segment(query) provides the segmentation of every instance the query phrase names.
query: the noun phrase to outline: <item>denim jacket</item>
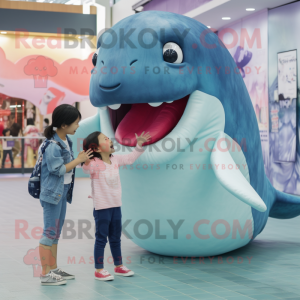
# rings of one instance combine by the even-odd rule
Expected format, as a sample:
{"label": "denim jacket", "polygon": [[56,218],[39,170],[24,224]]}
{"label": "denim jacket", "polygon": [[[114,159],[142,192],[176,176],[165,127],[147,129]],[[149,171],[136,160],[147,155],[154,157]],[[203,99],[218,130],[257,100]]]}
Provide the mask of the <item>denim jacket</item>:
{"label": "denim jacket", "polygon": [[[58,204],[60,200],[63,195],[64,187],[64,174],[66,173],[66,169],[65,165],[73,160],[73,156],[72,143],[71,139],[67,135],[67,139],[72,155],[72,157],[68,150],[66,145],[59,137],[56,132],[52,139],[53,139],[60,143],[64,149],[63,149],[58,145],[54,143],[50,143],[46,149],[43,157],[41,171],[41,186],[40,201],[44,201],[53,204]],[[75,167],[73,170],[72,181],[67,196],[67,202],[71,203],[72,201],[74,183],[75,173]]]}

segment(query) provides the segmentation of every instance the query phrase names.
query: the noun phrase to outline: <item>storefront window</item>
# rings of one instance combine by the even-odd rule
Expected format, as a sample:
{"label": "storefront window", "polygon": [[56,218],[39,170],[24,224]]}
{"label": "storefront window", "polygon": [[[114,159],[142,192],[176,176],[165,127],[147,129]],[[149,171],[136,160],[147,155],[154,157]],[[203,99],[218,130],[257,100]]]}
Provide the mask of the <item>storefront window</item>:
{"label": "storefront window", "polygon": [[49,125],[49,118],[40,114],[40,110],[30,102],[19,98],[12,98],[2,94],[0,94],[0,170],[10,169],[33,168],[36,162],[38,149],[44,138],[43,133],[45,127]]}

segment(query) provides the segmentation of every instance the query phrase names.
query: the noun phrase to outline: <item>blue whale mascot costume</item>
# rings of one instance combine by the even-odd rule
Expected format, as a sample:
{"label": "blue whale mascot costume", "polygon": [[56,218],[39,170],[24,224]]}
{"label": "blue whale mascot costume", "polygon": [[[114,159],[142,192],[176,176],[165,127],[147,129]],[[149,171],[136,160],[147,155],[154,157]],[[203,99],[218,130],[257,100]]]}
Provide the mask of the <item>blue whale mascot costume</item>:
{"label": "blue whale mascot costume", "polygon": [[76,144],[92,132],[99,130],[113,140],[117,154],[130,153],[136,144],[135,133],[150,132],[151,141],[143,145],[145,152],[130,166],[121,166],[123,233],[137,245],[156,254],[171,256],[210,256],[225,253],[246,245],[262,231],[269,217],[284,219],[296,217],[300,214],[300,202],[299,197],[283,193],[274,189],[265,174],[259,130],[253,106],[242,77],[232,57],[218,37],[204,25],[193,19],[173,13],[154,11],[147,11],[130,16],[122,20],[100,36],[93,60],[95,67],[92,71],[90,86],[90,99],[93,106],[98,107],[98,114],[82,121],[79,128],[72,138]]}

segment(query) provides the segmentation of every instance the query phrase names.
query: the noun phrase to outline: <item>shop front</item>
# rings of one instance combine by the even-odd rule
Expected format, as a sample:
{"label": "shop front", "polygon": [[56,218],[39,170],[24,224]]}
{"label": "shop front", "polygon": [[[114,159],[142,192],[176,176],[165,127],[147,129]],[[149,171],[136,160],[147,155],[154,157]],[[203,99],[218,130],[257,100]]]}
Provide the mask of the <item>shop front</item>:
{"label": "shop front", "polygon": [[[79,103],[89,99],[89,84],[92,67],[92,56],[95,50],[94,36],[85,37],[89,42],[85,41],[80,37],[75,36],[69,37],[57,35],[44,36],[23,32],[0,34],[0,165],[0,173],[30,173],[36,162],[38,149],[44,138],[43,131],[51,122],[53,109],[62,104],[69,104],[79,107]],[[77,47],[69,48],[65,46],[76,38]],[[36,40],[44,40],[44,47],[37,47]],[[57,45],[58,48],[53,49],[53,45]]]}

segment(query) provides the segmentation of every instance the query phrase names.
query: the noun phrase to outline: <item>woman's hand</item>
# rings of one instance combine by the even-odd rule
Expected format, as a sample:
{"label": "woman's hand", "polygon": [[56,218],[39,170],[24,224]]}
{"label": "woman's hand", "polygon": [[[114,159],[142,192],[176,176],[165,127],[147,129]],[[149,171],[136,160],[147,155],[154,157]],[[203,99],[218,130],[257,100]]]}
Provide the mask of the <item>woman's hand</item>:
{"label": "woman's hand", "polygon": [[150,141],[151,136],[148,131],[144,136],[143,133],[144,135],[144,130],[140,136],[138,136],[135,132],[135,135],[137,140],[137,144],[140,146],[142,146],[143,143]]}
{"label": "woman's hand", "polygon": [[92,149],[90,149],[85,152],[86,151],[81,151],[78,155],[76,159],[75,159],[69,163],[65,165],[66,167],[66,173],[67,173],[73,169],[79,164],[81,163],[82,164],[88,160],[93,157],[93,154],[91,153]]}
{"label": "woman's hand", "polygon": [[85,165],[88,166],[90,164],[91,160],[90,158],[88,159],[84,162]]}
{"label": "woman's hand", "polygon": [[78,155],[77,159],[82,163],[88,161],[86,160],[90,161],[90,158],[94,157],[93,156],[92,152],[94,151],[92,149],[88,149],[85,153],[85,151],[81,151]]}

